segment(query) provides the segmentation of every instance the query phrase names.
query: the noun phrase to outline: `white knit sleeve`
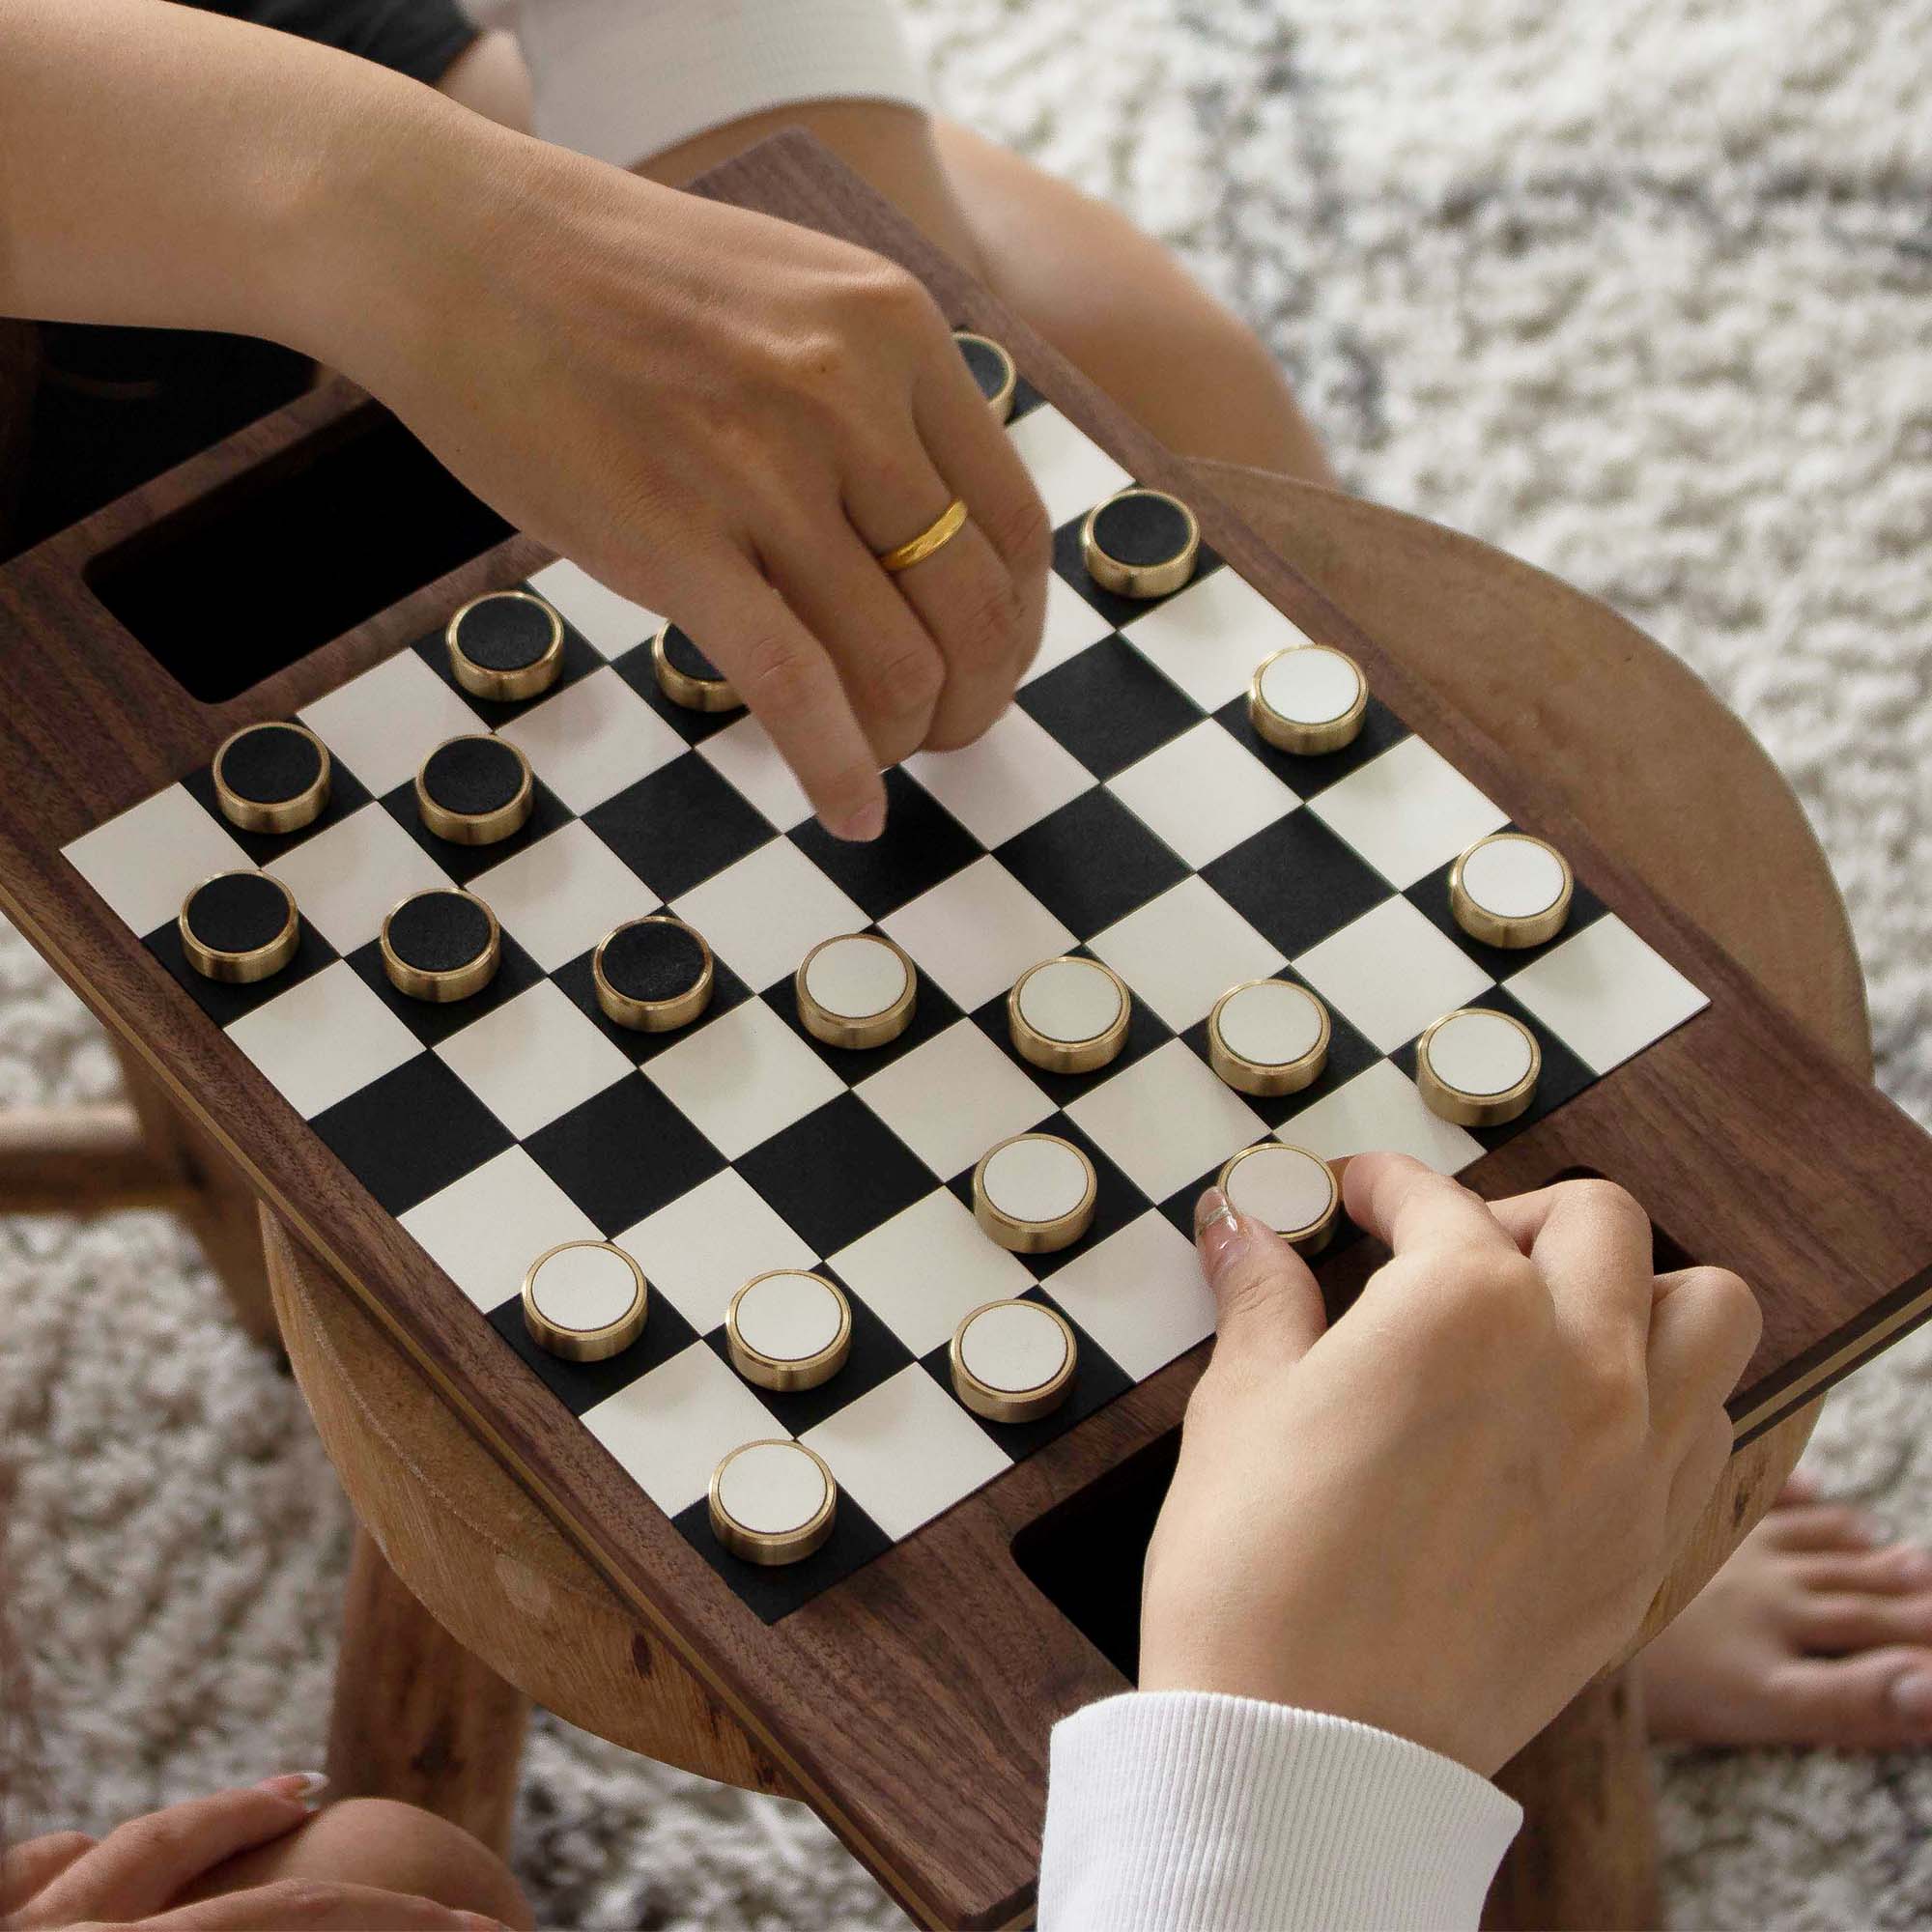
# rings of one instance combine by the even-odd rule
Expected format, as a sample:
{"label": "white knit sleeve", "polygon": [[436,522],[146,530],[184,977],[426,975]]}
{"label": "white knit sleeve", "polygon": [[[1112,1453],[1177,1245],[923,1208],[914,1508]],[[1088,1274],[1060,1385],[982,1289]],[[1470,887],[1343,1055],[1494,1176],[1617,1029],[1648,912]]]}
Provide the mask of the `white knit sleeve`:
{"label": "white knit sleeve", "polygon": [[1521,1808],[1475,1772],[1416,1744],[1351,1720],[1245,1698],[1192,1692],[1125,1693],[1089,1706],[1054,1727],[1039,1895],[1040,1932],[1369,1932],[1369,1928],[1475,1928],[1493,1873],[1521,1821]]}

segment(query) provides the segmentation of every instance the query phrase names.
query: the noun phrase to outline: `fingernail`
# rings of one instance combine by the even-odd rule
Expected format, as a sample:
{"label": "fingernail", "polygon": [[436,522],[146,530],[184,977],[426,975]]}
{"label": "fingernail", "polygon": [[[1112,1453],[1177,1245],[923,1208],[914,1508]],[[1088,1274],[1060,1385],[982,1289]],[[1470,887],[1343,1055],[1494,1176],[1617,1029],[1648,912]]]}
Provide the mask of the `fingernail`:
{"label": "fingernail", "polygon": [[272,1793],[277,1796],[312,1804],[328,1784],[327,1774],[317,1771],[305,1771],[279,1775],[260,1781],[257,1788]]}
{"label": "fingernail", "polygon": [[883,832],[886,820],[886,804],[882,797],[874,800],[845,820],[840,826],[832,828],[837,837],[851,842],[867,842],[877,838]]}
{"label": "fingernail", "polygon": [[1918,1723],[1932,1719],[1932,1672],[1916,1670],[1907,1672],[1892,1680],[1889,1692],[1891,1704],[1898,1714]]}
{"label": "fingernail", "polygon": [[1239,1217],[1221,1189],[1214,1187],[1207,1190],[1199,1199],[1195,1212],[1195,1233],[1205,1271],[1210,1279],[1216,1275],[1244,1241],[1245,1236]]}

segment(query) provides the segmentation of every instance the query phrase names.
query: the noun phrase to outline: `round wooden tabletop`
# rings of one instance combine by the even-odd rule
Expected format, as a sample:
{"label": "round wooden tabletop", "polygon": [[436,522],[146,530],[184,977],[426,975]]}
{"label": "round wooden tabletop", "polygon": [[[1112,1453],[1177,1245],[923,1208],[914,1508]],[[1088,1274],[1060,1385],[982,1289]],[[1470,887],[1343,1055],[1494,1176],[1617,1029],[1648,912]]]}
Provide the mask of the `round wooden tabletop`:
{"label": "round wooden tabletop", "polygon": [[[1861,979],[1837,889],[1795,798],[1750,735],[1679,661],[1603,605],[1484,544],[1422,521],[1307,484],[1227,466],[1199,464],[1202,477],[1334,601],[1515,756],[1553,776],[1605,848],[1691,914],[1862,1076],[1871,1066]],[[643,1635],[571,1544],[475,1440],[350,1295],[270,1225],[268,1244],[284,1339],[322,1436],[360,1520],[401,1579],[460,1642],[511,1683],[564,1718],[649,1755],[742,1785],[785,1791],[786,1780],[680,1664]],[[1697,1591],[1768,1505],[1799,1455],[1816,1411],[1803,1411],[1740,1452],[1644,1630],[1648,1636]]]}

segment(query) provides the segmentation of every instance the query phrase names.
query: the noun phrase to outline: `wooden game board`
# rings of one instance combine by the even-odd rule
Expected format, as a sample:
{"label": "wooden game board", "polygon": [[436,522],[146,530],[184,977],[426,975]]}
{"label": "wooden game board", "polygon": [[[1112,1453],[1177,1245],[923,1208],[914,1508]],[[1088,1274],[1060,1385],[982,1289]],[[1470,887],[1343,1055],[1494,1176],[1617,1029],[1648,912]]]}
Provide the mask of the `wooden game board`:
{"label": "wooden game board", "polygon": [[[530,578],[559,591],[535,545],[511,537],[422,585],[403,571],[377,614],[333,635],[326,582],[249,586],[266,623],[283,595],[324,605],[298,617],[329,641],[240,695],[198,703],[121,629],[95,590],[156,633],[164,589],[196,619],[225,585],[168,565],[170,555],[213,568],[191,526],[197,506],[264,502],[264,469],[316,487],[310,514],[335,511],[314,453],[383,437],[354,397],[313,397],[24,559],[0,581],[8,795],[0,803],[0,902],[240,1157],[268,1198],[393,1328],[475,1428],[870,1860],[928,1917],[1001,1922],[1025,1903],[1047,1717],[1116,1682],[1093,1645],[1022,1577],[1010,1546],[1059,1504],[1062,1542],[1079,1546],[1083,1498],[1172,1427],[1192,1376],[1185,1363],[1144,1376],[940,1515],[801,1596],[756,1600],[658,1510],[493,1331],[465,1289],[432,1264],[349,1158],[347,1168],[212,1017],[130,927],[83,886],[57,854],[131,808],[194,779],[222,736],[245,721],[321,712],[358,675],[398,664],[469,594]],[[1531,774],[1503,768],[1491,748],[1215,506],[1193,499],[1222,570],[1262,588],[1305,634],[1342,643],[1367,666],[1382,720],[1364,755],[1417,739],[1440,753],[1502,813],[1560,845],[1606,913],[1661,960],[1691,1018],[1555,1106],[1467,1169],[1473,1185],[1501,1193],[1583,1166],[1629,1182],[1678,1249],[1745,1270],[1767,1302],[1766,1341],[1734,1406],[1741,1438],[1767,1426],[1922,1314],[1932,1239],[1927,1143],[1893,1109],[1833,1068],[1709,942],[1602,856]],[[1174,463],[838,171],[787,141],[720,173],[718,191],[873,242],[923,272],[953,317],[1009,344],[1037,393],[1125,475],[1175,485]],[[1373,1260],[1360,1245],[1321,1269],[1338,1304]],[[208,690],[244,675],[190,649],[177,663]],[[429,557],[495,533],[422,531]],[[1204,711],[1212,706],[1179,661],[1165,674]],[[1183,1187],[1148,1193],[1171,1232]],[[1427,875],[1391,883],[1385,898],[1427,894]]]}

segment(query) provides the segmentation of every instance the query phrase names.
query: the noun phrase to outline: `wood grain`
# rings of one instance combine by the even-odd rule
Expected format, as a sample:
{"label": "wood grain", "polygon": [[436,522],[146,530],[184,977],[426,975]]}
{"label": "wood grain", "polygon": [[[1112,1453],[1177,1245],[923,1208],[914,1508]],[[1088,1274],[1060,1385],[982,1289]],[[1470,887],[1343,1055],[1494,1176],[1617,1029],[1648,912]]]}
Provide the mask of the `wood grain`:
{"label": "wood grain", "polygon": [[[664,1645],[916,1912],[934,1921],[1002,1924],[1026,1910],[1032,1881],[1046,1719],[1120,1685],[1112,1666],[1020,1585],[1007,1553],[1013,1531],[1177,1423],[1201,1357],[1178,1362],[779,1626],[763,1627],[502,1347],[469,1302],[397,1228],[59,858],[61,844],[199,763],[239,724],[286,714],[418,636],[464,597],[518,580],[545,554],[514,538],[222,705],[196,704],[121,631],[86,588],[89,560],[356,406],[340,388],[313,394],[27,554],[0,575],[0,759],[12,781],[0,804],[0,904],[230,1154],[264,1200],[367,1305]],[[1471,1170],[1485,1191],[1512,1191],[1580,1164],[1625,1179],[1692,1253],[1735,1265],[1761,1288],[1768,1321],[1737,1410],[1748,1428],[1805,1399],[1811,1372],[1841,1373],[1889,1302],[1918,1320],[1932,1260],[1932,1150],[1914,1126],[1816,1046],[1707,935],[1604,851],[1590,830],[1599,801],[1567,801],[1555,774],[1515,760],[1214,501],[1194,492],[1206,537],[1309,632],[1353,650],[1382,696],[1520,820],[1557,843],[1611,906],[1713,997],[1708,1012]],[[717,172],[708,190],[872,243],[922,273],[952,315],[1006,341],[1033,382],[1147,481],[1186,489],[1188,473],[810,143],[787,136]],[[1353,1251],[1329,1272],[1344,1292]]]}

